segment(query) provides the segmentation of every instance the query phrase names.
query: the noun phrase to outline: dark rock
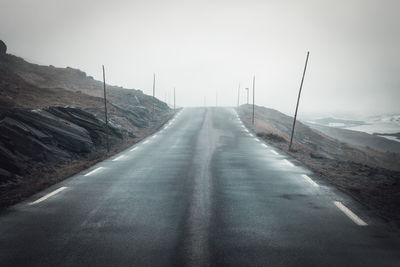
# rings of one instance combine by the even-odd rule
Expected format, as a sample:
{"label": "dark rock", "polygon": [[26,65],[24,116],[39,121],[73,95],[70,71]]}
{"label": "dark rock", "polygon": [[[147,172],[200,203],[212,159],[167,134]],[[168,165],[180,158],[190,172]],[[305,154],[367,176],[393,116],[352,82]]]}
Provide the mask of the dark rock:
{"label": "dark rock", "polygon": [[7,47],[5,43],[1,40],[0,41],[0,55],[5,54],[6,54],[7,50]]}
{"label": "dark rock", "polygon": [[324,157],[322,155],[314,153],[311,152],[310,155],[311,158],[318,159],[324,159]]}
{"label": "dark rock", "polygon": [[[82,158],[86,156],[91,152],[97,149],[105,147],[106,134],[105,133],[105,123],[98,119],[93,115],[77,108],[54,107],[50,107],[44,110],[37,110],[11,109],[2,113],[0,120],[0,169],[15,174],[21,174],[27,169],[40,163],[42,164],[66,162],[69,160]],[[121,132],[110,125],[109,132],[111,144],[121,142],[123,138]],[[3,174],[2,180],[6,179],[7,175]]]}

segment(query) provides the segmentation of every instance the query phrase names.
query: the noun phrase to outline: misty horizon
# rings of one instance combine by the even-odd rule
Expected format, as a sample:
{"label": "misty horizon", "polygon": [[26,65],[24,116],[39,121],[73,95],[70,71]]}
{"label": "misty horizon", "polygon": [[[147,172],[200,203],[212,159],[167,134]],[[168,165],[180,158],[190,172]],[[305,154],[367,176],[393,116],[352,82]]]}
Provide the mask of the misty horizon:
{"label": "misty horizon", "polygon": [[[141,90],[146,94],[151,94],[153,72],[157,75],[156,97],[166,102],[176,86],[178,106],[203,106],[205,97],[207,106],[215,105],[217,93],[219,106],[236,106],[239,82],[241,87],[241,104],[246,102],[245,87],[252,88],[252,76],[256,75],[256,105],[273,108],[289,115],[293,115],[306,54],[310,50],[310,59],[304,84],[299,113],[300,117],[312,114],[361,117],[370,115],[399,113],[400,85],[400,54],[397,49],[400,44],[400,33],[396,11],[400,6],[396,1],[347,1],[346,5],[336,2],[322,4],[316,1],[297,2],[293,1],[236,1],[230,2],[192,1],[188,2],[176,1],[163,2],[159,1],[116,1],[109,3],[66,1],[21,1],[17,3],[8,0],[1,2],[0,21],[2,26],[0,38],[8,45],[8,52],[38,64],[77,68],[101,81],[101,64],[106,66],[108,84]],[[17,11],[21,18],[17,23],[13,18]]]}

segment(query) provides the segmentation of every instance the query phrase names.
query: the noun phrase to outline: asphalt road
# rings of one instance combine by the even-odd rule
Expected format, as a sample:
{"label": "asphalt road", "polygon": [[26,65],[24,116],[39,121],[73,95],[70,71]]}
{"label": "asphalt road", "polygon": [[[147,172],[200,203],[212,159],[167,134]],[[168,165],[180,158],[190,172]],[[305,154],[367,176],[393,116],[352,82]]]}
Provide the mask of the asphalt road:
{"label": "asphalt road", "polygon": [[[373,218],[355,202],[324,183],[305,168],[279,150],[267,146],[244,128],[232,108],[194,108],[184,110],[164,129],[127,150],[34,196],[26,201],[12,207],[7,212],[0,215],[0,266],[400,266],[400,248],[398,236],[378,220]],[[353,213],[348,216],[342,211],[349,208]]]}

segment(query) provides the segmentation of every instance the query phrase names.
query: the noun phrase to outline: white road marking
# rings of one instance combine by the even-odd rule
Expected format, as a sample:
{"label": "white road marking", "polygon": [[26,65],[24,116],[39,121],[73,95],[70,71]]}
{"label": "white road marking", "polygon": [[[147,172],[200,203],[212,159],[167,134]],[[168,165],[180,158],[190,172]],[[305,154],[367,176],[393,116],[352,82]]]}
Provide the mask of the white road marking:
{"label": "white road marking", "polygon": [[255,138],[255,141],[260,142],[258,138]]}
{"label": "white road marking", "polygon": [[269,147],[265,144],[262,144],[262,146],[266,147],[267,148]]}
{"label": "white road marking", "polygon": [[123,158],[125,156],[123,155],[120,156],[112,160],[113,161],[118,161],[118,160]]}
{"label": "white road marking", "polygon": [[245,131],[249,133],[248,129],[244,129]]}
{"label": "white road marking", "polygon": [[276,155],[279,155],[279,153],[274,150],[272,150],[270,151]]}
{"label": "white road marking", "polygon": [[334,203],[336,206],[338,208],[344,213],[355,223],[360,226],[367,226],[368,224],[360,218],[349,209],[340,202],[336,201],[334,201]]}
{"label": "white road marking", "polygon": [[145,144],[149,143],[149,140],[147,140],[142,143]]}
{"label": "white road marking", "polygon": [[295,167],[295,165],[286,159],[282,160],[288,165],[292,167]]}
{"label": "white road marking", "polygon": [[254,137],[254,135],[250,133],[249,132],[249,136]]}
{"label": "white road marking", "polygon": [[137,149],[137,147],[135,147],[130,150],[131,151],[133,151]]}
{"label": "white road marking", "polygon": [[103,167],[99,167],[86,174],[83,176],[88,176],[102,169],[103,169]]}
{"label": "white road marking", "polygon": [[68,187],[61,187],[48,194],[44,196],[33,202],[29,203],[29,205],[33,205],[41,202],[58,193],[62,191]]}
{"label": "white road marking", "polygon": [[157,133],[156,135],[154,135],[150,138],[156,138],[157,137]]}
{"label": "white road marking", "polygon": [[315,187],[319,187],[319,185],[311,179],[308,175],[302,174],[301,176],[311,184]]}

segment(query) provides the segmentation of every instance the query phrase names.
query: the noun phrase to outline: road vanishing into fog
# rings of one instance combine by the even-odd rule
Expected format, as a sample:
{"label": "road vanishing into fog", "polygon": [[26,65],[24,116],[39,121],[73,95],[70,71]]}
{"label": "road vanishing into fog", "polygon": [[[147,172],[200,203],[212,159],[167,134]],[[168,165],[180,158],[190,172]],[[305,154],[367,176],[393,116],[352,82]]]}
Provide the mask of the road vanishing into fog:
{"label": "road vanishing into fog", "polygon": [[308,170],[280,151],[260,141],[243,126],[233,108],[188,108],[183,110],[168,124],[157,133],[123,152],[37,194],[0,215],[0,266],[285,266],[400,266],[400,249],[398,237],[378,220],[372,218],[356,203],[330,186],[325,184]]}

